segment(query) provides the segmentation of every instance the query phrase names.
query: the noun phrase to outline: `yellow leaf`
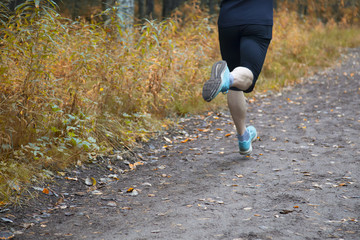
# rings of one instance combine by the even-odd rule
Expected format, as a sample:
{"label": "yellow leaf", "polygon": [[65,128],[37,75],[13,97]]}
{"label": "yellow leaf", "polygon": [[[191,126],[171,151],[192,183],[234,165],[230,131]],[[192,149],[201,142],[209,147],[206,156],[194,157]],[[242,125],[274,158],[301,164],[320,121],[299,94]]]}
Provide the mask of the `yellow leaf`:
{"label": "yellow leaf", "polygon": [[137,166],[141,165],[145,165],[144,164],[143,162],[136,162],[133,164],[129,164],[129,166],[131,170],[135,170]]}
{"label": "yellow leaf", "polygon": [[232,135],[233,134],[229,133],[224,136],[227,137],[228,137]]}
{"label": "yellow leaf", "polygon": [[42,192],[45,194],[49,194],[50,193],[49,189],[45,188],[44,188]]}
{"label": "yellow leaf", "polygon": [[131,192],[135,189],[131,187],[127,190],[127,192]]}
{"label": "yellow leaf", "polygon": [[187,138],[185,140],[181,141],[181,143],[185,143],[189,141],[191,139]]}
{"label": "yellow leaf", "polygon": [[76,177],[65,177],[65,179],[69,180],[78,181],[78,178]]}
{"label": "yellow leaf", "polygon": [[135,167],[134,164],[129,164],[130,169],[133,170],[134,170]]}
{"label": "yellow leaf", "polygon": [[93,187],[94,186],[95,186],[97,182],[95,178],[91,177]]}
{"label": "yellow leaf", "polygon": [[198,129],[198,131],[203,132],[207,132],[211,130],[209,129]]}
{"label": "yellow leaf", "polygon": [[100,92],[102,92],[104,89],[105,88],[100,88]]}
{"label": "yellow leaf", "polygon": [[144,165],[144,163],[142,162],[138,162],[134,163],[134,166]]}

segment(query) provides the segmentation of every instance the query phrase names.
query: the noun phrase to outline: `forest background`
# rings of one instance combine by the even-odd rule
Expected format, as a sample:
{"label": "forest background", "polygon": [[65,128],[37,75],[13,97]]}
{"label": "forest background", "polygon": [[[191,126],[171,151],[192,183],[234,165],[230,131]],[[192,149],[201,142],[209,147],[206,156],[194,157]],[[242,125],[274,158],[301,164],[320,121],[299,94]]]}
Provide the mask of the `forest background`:
{"label": "forest background", "polygon": [[[219,1],[211,0],[137,0],[80,0],[76,1],[28,0],[1,0],[0,6],[0,206],[9,203],[20,203],[23,196],[30,195],[29,186],[47,179],[52,179],[62,169],[91,161],[99,155],[129,149],[171,127],[178,117],[220,109],[225,105],[224,98],[219,98],[210,104],[205,103],[201,97],[202,84],[208,78],[211,65],[220,58],[216,23]],[[254,93],[247,96],[254,102],[258,95],[267,91],[277,91],[286,86],[300,82],[302,78],[311,75],[320,67],[330,66],[344,49],[360,45],[360,2],[355,0],[292,0],[287,1],[275,0],[273,38],[263,70]]]}

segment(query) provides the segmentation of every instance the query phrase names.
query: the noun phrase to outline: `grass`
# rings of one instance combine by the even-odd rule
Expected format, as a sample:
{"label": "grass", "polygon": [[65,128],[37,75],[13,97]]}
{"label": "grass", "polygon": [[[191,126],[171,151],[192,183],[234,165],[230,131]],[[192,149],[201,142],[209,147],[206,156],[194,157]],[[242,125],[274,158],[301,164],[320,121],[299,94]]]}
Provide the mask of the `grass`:
{"label": "grass", "polygon": [[[29,5],[30,9],[19,9],[16,15],[1,23],[0,60],[0,91],[0,204],[20,201],[21,193],[25,191],[27,186],[51,177],[52,173],[78,163],[85,162],[95,155],[134,146],[139,142],[146,141],[160,131],[162,126],[171,124],[174,117],[217,109],[225,106],[225,97],[219,97],[209,104],[201,100],[201,86],[208,77],[212,63],[220,59],[216,26],[208,17],[206,13],[191,5],[185,5],[182,12],[187,14],[160,22],[148,21],[129,30],[120,29],[110,12],[109,19],[113,20],[107,27],[97,23],[77,22],[62,18],[42,1],[39,7]],[[283,87],[298,82],[301,77],[308,76],[317,68],[331,65],[338,56],[343,48],[360,46],[359,26],[330,21],[325,25],[311,18],[301,19],[294,12],[284,9],[275,13],[274,37],[255,93],[270,90],[279,90]]]}

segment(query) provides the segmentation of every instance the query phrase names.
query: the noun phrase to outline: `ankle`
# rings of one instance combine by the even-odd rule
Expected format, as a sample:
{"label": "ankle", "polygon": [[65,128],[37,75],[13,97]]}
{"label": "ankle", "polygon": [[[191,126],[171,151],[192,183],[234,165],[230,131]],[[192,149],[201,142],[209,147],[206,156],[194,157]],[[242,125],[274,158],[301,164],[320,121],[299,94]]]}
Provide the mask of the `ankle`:
{"label": "ankle", "polygon": [[245,130],[244,134],[240,135],[239,133],[237,136],[239,141],[241,142],[248,141],[250,139],[250,135],[248,131],[246,130]]}

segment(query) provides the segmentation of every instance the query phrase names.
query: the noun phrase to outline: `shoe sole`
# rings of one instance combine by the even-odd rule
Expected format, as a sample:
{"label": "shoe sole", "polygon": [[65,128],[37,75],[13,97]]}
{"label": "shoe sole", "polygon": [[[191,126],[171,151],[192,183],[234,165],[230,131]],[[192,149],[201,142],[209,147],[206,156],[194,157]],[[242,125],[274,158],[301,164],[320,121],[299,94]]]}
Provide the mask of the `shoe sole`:
{"label": "shoe sole", "polygon": [[[240,155],[250,155],[252,152],[252,144],[250,144],[250,146],[249,150],[245,151],[239,151]],[[257,140],[257,133],[253,139],[252,139],[251,143],[252,143]]]}
{"label": "shoe sole", "polygon": [[205,101],[209,102],[215,98],[220,91],[221,85],[222,84],[221,75],[224,71],[226,67],[227,66],[225,61],[219,61],[212,66],[211,75],[210,79],[204,84],[203,88],[202,95]]}

